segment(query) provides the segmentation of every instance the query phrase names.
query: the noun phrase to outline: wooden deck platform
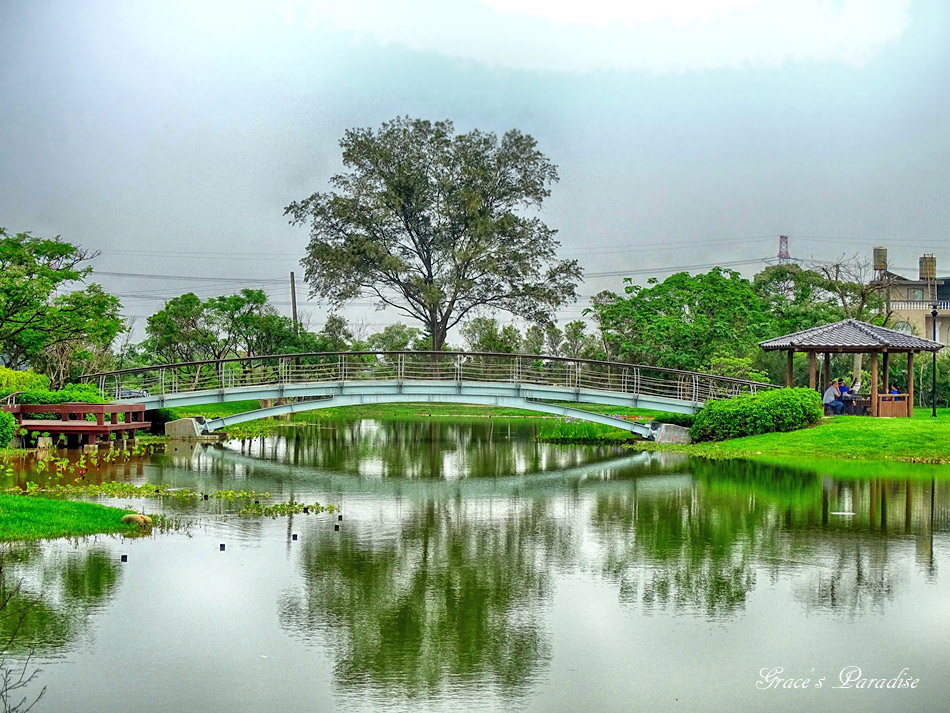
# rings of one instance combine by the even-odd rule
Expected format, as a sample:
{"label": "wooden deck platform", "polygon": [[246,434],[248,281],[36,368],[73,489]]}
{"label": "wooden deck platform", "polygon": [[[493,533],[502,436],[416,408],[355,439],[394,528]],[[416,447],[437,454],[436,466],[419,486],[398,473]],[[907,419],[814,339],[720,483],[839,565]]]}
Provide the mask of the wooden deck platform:
{"label": "wooden deck platform", "polygon": [[[145,404],[107,404],[67,403],[65,404],[16,404],[2,408],[15,416],[18,430],[26,429],[29,434],[47,432],[52,435],[63,434],[76,437],[79,443],[94,444],[101,438],[107,441],[112,433],[122,438],[134,437],[136,431],[150,428],[151,423],[144,420]],[[38,413],[58,415],[53,419],[29,419],[29,415]],[[124,414],[124,421],[119,421],[119,414]],[[95,420],[87,419],[87,415],[95,416]]]}

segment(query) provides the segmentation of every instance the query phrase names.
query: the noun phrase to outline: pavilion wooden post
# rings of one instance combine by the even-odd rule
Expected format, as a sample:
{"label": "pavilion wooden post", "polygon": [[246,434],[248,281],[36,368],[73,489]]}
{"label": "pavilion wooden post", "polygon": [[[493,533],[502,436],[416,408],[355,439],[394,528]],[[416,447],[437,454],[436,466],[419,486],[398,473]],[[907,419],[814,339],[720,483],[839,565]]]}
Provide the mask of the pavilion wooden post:
{"label": "pavilion wooden post", "polygon": [[789,349],[787,353],[786,387],[792,388],[794,384],[793,359],[794,350]]}
{"label": "pavilion wooden post", "polygon": [[824,372],[822,391],[826,391],[829,387],[829,383],[831,379],[831,365],[830,356],[831,356],[829,352],[824,352],[824,363],[823,374]]}
{"label": "pavilion wooden post", "polygon": [[813,351],[809,351],[808,354],[809,376],[809,386],[812,390],[816,390],[816,353]]}
{"label": "pavilion wooden post", "polygon": [[889,352],[885,351],[883,353],[883,362],[882,366],[883,372],[883,385],[884,393],[886,394],[890,392],[889,375]]}
{"label": "pavilion wooden post", "polygon": [[907,417],[912,418],[914,414],[914,383],[915,379],[914,374],[914,352],[909,351],[907,357],[907,385],[908,383],[907,392]]}
{"label": "pavilion wooden post", "polygon": [[876,418],[879,414],[878,379],[878,352],[873,352],[871,359],[871,415]]}

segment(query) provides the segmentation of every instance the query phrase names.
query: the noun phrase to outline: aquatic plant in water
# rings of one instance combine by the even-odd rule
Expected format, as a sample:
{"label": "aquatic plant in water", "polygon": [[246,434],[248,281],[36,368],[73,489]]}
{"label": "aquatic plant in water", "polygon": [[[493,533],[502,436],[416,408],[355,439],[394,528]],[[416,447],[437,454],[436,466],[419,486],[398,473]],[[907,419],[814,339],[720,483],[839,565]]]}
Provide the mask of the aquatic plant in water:
{"label": "aquatic plant in water", "polygon": [[[538,440],[551,442],[566,441],[593,441],[600,440],[605,437],[617,435],[617,428],[579,419],[569,417],[561,419],[545,420],[540,425],[538,433]],[[626,434],[632,438],[633,434]]]}
{"label": "aquatic plant in water", "polygon": [[269,498],[269,492],[221,490],[206,493],[186,488],[173,488],[167,485],[142,484],[138,485],[120,482],[108,482],[100,484],[51,484],[41,485],[32,481],[28,481],[25,489],[18,487],[7,488],[0,491],[5,494],[29,496],[35,495],[54,496],[138,497],[142,498],[157,497],[172,497],[182,499],[198,499],[207,495],[209,499],[219,499],[231,501],[238,499],[251,500],[262,497]]}
{"label": "aquatic plant in water", "polygon": [[252,515],[265,516],[275,518],[279,516],[284,516],[303,513],[305,509],[311,514],[319,514],[324,512],[333,513],[339,508],[331,504],[325,506],[318,503],[309,504],[292,501],[285,503],[277,503],[269,505],[264,505],[257,503],[245,506],[239,513],[241,515]]}

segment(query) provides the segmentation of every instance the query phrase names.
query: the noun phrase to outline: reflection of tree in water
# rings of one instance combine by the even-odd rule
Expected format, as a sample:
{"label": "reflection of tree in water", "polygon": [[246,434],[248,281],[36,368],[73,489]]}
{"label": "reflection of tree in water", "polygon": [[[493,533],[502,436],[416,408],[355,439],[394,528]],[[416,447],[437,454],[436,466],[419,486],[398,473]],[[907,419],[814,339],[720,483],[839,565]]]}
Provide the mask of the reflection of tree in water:
{"label": "reflection of tree in water", "polygon": [[692,609],[715,615],[727,614],[743,604],[755,581],[753,566],[755,542],[749,533],[760,514],[737,503],[731,505],[724,503],[711,507],[699,497],[693,488],[685,487],[672,492],[608,494],[597,497],[593,513],[593,524],[603,540],[603,573],[619,585],[621,599],[628,602],[639,602],[646,608]]}
{"label": "reflection of tree in water", "polygon": [[372,476],[405,478],[490,477],[573,467],[615,455],[599,449],[587,447],[564,448],[536,442],[533,437],[535,425],[494,419],[480,419],[476,421],[430,420],[389,421],[370,420],[338,422],[288,429],[280,438],[284,443],[278,448],[278,439],[270,438],[247,442],[247,452],[289,463]]}
{"label": "reflection of tree in water", "polygon": [[819,551],[813,559],[814,564],[795,588],[795,597],[810,610],[818,609],[829,610],[851,615],[861,613],[870,608],[877,609],[894,599],[902,580],[902,573],[891,565],[887,539],[878,537],[858,538],[839,536],[823,539],[819,546]]}
{"label": "reflection of tree in water", "polygon": [[862,477],[850,479],[826,478],[822,492],[823,508],[828,525],[819,539],[812,530],[795,534],[799,539],[807,540],[814,551],[815,566],[809,573],[807,583],[796,589],[796,596],[810,609],[819,608],[847,615],[863,612],[869,608],[880,609],[895,598],[902,587],[912,561],[932,581],[937,572],[934,554],[934,533],[947,531],[950,495],[950,483],[908,479],[904,480]]}
{"label": "reflection of tree in water", "polygon": [[[693,609],[711,616],[726,615],[742,606],[756,582],[756,573],[764,573],[774,581],[786,576],[795,580],[797,598],[806,606],[854,613],[880,606],[892,599],[902,583],[901,565],[910,560],[930,529],[930,484],[872,479],[838,481],[810,472],[752,462],[691,461],[694,484],[673,490],[600,494],[595,501],[591,522],[603,541],[603,573],[619,583],[622,598],[649,608]],[[829,516],[838,508],[854,509],[848,518]],[[903,535],[917,531],[917,542],[911,542]]]}
{"label": "reflection of tree in water", "polygon": [[11,597],[0,619],[0,634],[6,642],[22,617],[22,624],[11,646],[11,652],[34,650],[38,652],[60,650],[81,635],[87,626],[90,614],[111,598],[118,583],[119,570],[112,556],[105,550],[90,549],[79,552],[64,552],[39,542],[7,547],[4,556],[0,579],[0,597]]}
{"label": "reflection of tree in water", "polygon": [[[569,534],[542,502],[526,503],[429,502],[416,508],[393,535],[384,539],[363,538],[352,532],[331,533],[305,546],[302,557],[306,585],[302,593],[285,597],[279,608],[283,627],[306,640],[314,628],[325,630],[336,655],[336,674],[342,686],[375,688],[412,697],[437,692],[449,683],[492,683],[505,695],[521,694],[550,656],[551,647],[539,621],[539,604],[550,596],[553,563],[571,559],[572,542]],[[495,508],[490,518],[476,512],[480,508]]]}

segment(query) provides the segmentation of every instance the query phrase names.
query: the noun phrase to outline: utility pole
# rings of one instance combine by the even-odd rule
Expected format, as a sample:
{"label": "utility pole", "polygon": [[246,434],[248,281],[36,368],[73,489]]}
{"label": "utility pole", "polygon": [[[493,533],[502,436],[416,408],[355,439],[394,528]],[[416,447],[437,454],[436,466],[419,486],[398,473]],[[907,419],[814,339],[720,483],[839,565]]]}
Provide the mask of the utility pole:
{"label": "utility pole", "polygon": [[[936,351],[934,351],[932,365],[932,417],[937,418],[936,396],[937,376],[937,366]],[[937,342],[937,327],[938,305],[934,302],[931,313],[933,326],[933,341]]]}
{"label": "utility pole", "polygon": [[291,293],[292,315],[295,334],[299,334],[299,326],[297,308],[295,282],[295,276],[293,270],[290,273],[290,289]]}

